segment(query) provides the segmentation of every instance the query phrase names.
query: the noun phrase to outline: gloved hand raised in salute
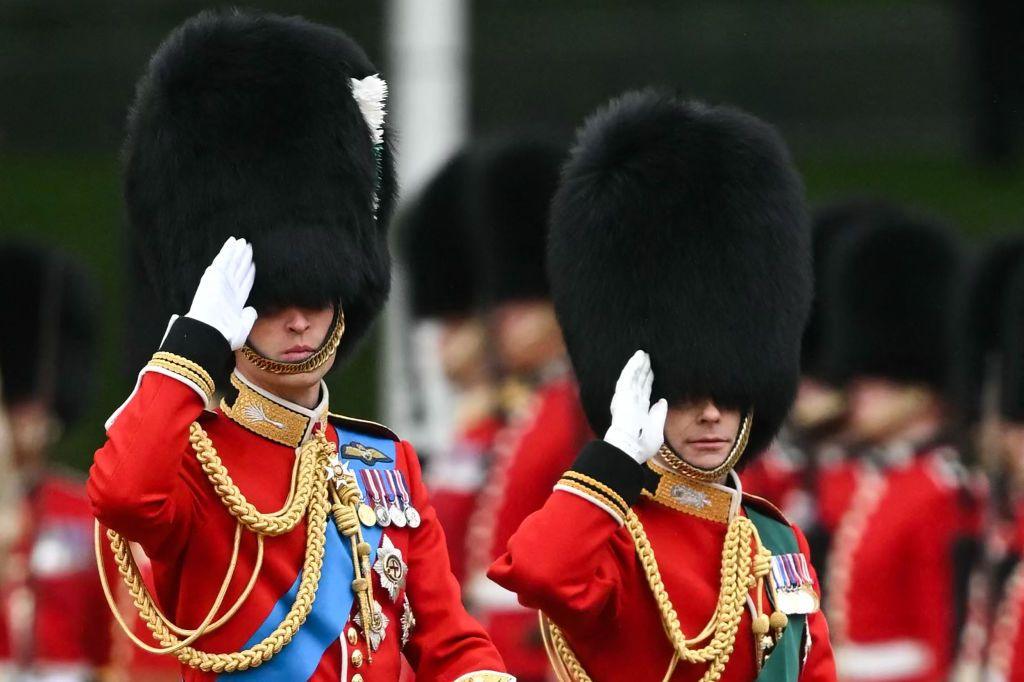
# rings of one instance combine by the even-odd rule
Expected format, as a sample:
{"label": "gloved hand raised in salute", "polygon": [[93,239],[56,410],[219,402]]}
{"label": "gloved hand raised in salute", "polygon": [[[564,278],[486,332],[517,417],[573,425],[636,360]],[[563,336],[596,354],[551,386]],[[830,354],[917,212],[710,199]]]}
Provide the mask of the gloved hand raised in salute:
{"label": "gloved hand raised in salute", "polygon": [[657,453],[664,441],[664,428],[668,407],[666,399],[658,400],[652,407],[650,400],[654,378],[649,354],[639,349],[627,362],[619,376],[611,403],[612,422],[603,440],[621,450],[639,464],[643,464]]}
{"label": "gloved hand raised in salute", "polygon": [[246,240],[229,237],[217,255],[202,275],[189,311],[186,316],[209,325],[221,333],[228,342],[233,351],[243,346],[257,318],[256,309],[244,306],[254,283],[255,269],[252,259],[252,246]]}

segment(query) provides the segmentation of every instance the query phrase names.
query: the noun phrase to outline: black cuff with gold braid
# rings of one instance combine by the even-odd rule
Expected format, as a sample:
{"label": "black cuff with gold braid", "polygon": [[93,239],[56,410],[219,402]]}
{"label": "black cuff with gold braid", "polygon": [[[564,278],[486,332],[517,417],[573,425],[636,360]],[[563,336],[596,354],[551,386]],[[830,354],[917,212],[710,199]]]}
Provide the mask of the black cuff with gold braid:
{"label": "black cuff with gold braid", "polygon": [[230,347],[222,334],[212,327],[202,322],[186,317],[179,317],[172,325],[160,349],[149,362],[148,367],[158,368],[182,378],[202,391],[207,397],[208,402],[213,397],[218,381],[222,382],[229,375],[233,365],[233,357]]}
{"label": "black cuff with gold braid", "polygon": [[610,513],[619,520],[623,521],[631,506],[639,499],[644,479],[643,468],[622,451],[602,440],[594,440],[587,444],[581,451],[571,468],[565,472],[556,485],[556,489],[560,489],[585,497]]}

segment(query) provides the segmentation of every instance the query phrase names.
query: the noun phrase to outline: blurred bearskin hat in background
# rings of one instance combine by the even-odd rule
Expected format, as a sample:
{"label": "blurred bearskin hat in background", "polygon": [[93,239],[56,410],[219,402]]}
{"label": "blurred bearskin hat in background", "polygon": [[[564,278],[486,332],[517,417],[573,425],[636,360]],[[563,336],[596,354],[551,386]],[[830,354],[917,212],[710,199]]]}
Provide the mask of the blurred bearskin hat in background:
{"label": "blurred bearskin hat in background", "polygon": [[843,237],[836,247],[834,267],[826,284],[835,292],[835,302],[827,312],[825,345],[827,373],[832,382],[843,383],[855,377],[877,377],[908,384],[921,384],[945,394],[950,384],[953,322],[953,298],[962,267],[962,249],[956,234],[945,227],[901,211]]}
{"label": "blurred bearskin hat in background", "polygon": [[65,426],[72,425],[89,407],[96,388],[99,337],[98,294],[93,281],[79,264],[58,251],[22,242],[0,244],[0,288],[9,294],[5,297],[8,320],[0,333],[0,374],[2,378],[3,400],[8,406],[34,401],[55,412]]}
{"label": "blurred bearskin hat in background", "polygon": [[468,197],[472,218],[472,228],[478,239],[483,300],[491,305],[515,301],[550,299],[550,288],[544,265],[550,203],[557,187],[560,168],[565,156],[564,149],[550,140],[524,135],[510,135],[483,141],[473,152]]}
{"label": "blurred bearskin hat in background", "polygon": [[470,228],[466,195],[469,149],[463,149],[448,159],[426,184],[412,204],[400,217],[400,251],[407,270],[410,287],[411,314],[418,319],[469,315],[474,311],[479,293],[479,272],[473,233]]}

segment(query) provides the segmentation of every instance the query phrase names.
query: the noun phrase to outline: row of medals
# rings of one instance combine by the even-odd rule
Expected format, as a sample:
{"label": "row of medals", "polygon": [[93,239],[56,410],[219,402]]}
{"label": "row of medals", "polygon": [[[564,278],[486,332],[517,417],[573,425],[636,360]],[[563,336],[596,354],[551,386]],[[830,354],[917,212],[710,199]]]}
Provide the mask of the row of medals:
{"label": "row of medals", "polygon": [[406,494],[399,493],[396,485],[393,500],[385,493],[377,493],[370,478],[375,472],[381,480],[380,486],[383,490],[383,477],[390,473],[398,479],[403,491],[409,491],[401,471],[393,470],[378,472],[370,470],[362,470],[358,473],[361,475],[365,494],[357,509],[358,518],[363,525],[369,527],[377,525],[384,527],[392,526],[418,528],[421,523],[421,517]]}

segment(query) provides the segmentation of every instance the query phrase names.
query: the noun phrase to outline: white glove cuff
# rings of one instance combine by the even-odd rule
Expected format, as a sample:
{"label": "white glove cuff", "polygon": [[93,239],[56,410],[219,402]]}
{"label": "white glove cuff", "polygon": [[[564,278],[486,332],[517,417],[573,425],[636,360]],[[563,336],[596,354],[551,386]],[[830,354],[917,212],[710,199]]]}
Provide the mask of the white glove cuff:
{"label": "white glove cuff", "polygon": [[604,436],[603,440],[609,444],[619,449],[639,464],[644,464],[644,459],[639,434],[631,434],[613,424],[607,431]]}

